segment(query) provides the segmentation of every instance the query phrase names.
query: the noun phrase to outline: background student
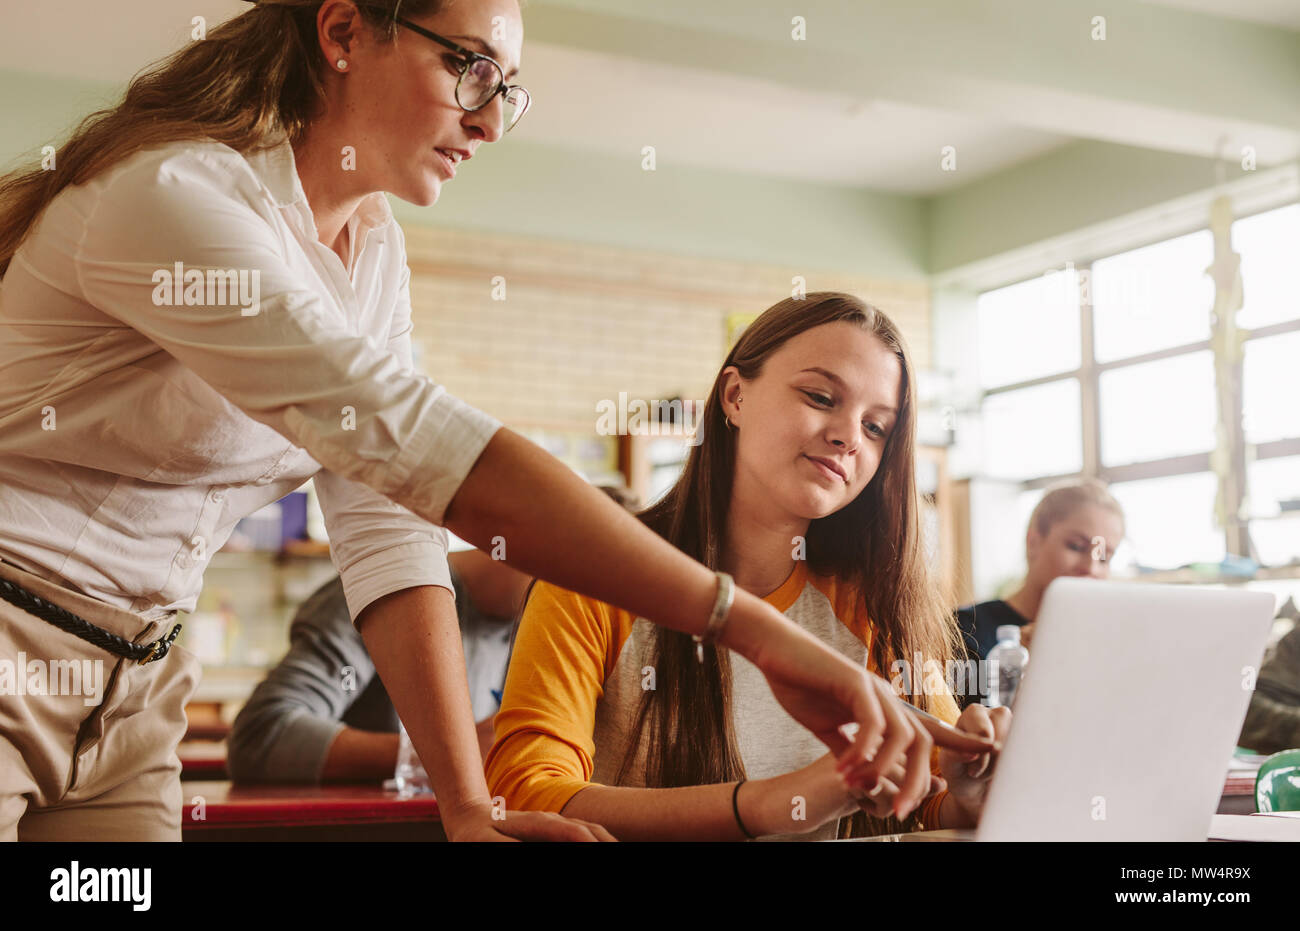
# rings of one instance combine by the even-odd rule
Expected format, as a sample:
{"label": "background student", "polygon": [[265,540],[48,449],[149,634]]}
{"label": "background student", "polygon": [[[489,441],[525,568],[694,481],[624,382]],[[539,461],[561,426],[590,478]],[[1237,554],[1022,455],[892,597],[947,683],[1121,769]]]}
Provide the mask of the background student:
{"label": "background student", "polygon": [[[1300,622],[1280,640],[1261,667],[1238,741],[1240,746],[1265,754],[1300,747]],[[1294,616],[1295,606],[1289,602],[1290,613]]]}
{"label": "background student", "polygon": [[[996,627],[1011,624],[1021,628],[1021,643],[1029,648],[1044,591],[1053,579],[1064,576],[1108,579],[1111,560],[1125,533],[1122,508],[1100,481],[1088,479],[1063,482],[1049,487],[1032,512],[1026,532],[1026,576],[1014,593],[1004,600],[996,599],[961,608],[956,613],[968,656],[982,661],[996,644]],[[978,676],[974,692],[958,698],[965,704],[981,701],[986,695],[978,690]]]}
{"label": "background student", "polygon": [[[350,618],[341,579],[334,577],[301,604],[290,626],[290,650],[253,692],[235,720],[228,741],[228,767],[233,781],[241,783],[272,782],[300,783],[381,781],[392,776],[397,762],[400,720],[361,637]],[[493,740],[491,723],[506,671],[511,631],[531,578],[478,550],[449,553],[448,560],[465,657],[471,701],[481,749],[485,756]]]}

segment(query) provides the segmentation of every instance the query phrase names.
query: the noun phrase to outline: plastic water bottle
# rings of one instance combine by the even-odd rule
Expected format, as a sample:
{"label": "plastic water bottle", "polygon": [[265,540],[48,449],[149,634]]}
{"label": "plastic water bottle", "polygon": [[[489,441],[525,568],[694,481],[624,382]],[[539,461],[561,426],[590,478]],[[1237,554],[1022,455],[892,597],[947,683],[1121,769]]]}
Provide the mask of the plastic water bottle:
{"label": "plastic water bottle", "polygon": [[399,749],[394,779],[398,791],[403,798],[410,798],[418,795],[433,794],[432,786],[425,770],[403,725],[399,725]]}
{"label": "plastic water bottle", "polygon": [[1020,628],[1015,625],[1001,625],[996,630],[997,644],[990,652],[987,659],[989,687],[988,706],[992,708],[1002,706],[1012,708],[1030,652],[1020,643]]}

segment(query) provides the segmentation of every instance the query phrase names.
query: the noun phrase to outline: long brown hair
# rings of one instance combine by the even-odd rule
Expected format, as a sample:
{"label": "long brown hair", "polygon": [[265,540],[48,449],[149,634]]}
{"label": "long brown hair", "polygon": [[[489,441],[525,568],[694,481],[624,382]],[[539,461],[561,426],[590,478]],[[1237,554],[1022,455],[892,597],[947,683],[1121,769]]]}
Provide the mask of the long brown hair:
{"label": "long brown hair", "polygon": [[[722,370],[734,365],[746,380],[758,377],[767,359],[792,337],[818,326],[845,320],[870,332],[898,357],[901,366],[900,407],[876,474],[855,500],[835,513],[811,521],[805,538],[808,571],[837,579],[861,596],[873,627],[871,657],[876,671],[887,678],[893,658],[920,655],[945,670],[961,646],[948,604],[929,576],[923,544],[920,505],[915,479],[916,396],[914,371],[901,333],[883,312],[844,292],[815,292],[781,301],[763,312],[744,332],[726,357]],[[745,774],[731,719],[731,667],[726,651],[707,647],[703,664],[696,659],[696,645],[690,636],[660,626],[656,631],[654,666],[659,687],[645,691],[617,784],[629,774],[643,739],[647,745],[645,781],[650,788],[710,784],[743,778]],[[686,553],[716,571],[720,566],[736,456],[735,435],[726,428],[722,399],[724,381],[721,369],[707,399],[700,425],[702,440],[691,449],[682,475],[663,499],[639,515],[645,524]],[[932,711],[932,698],[924,693],[908,696],[918,706]],[[879,830],[902,829],[894,818],[872,825]],[[921,693],[919,669],[913,675],[912,693]]]}
{"label": "long brown hair", "polygon": [[[64,187],[83,183],[139,150],[179,140],[212,139],[246,155],[276,145],[285,134],[291,144],[299,142],[325,96],[321,76],[328,67],[317,40],[316,16],[323,0],[261,0],[254,6],[132,78],[120,104],[87,115],[56,152],[58,170],[19,169],[0,177],[0,277],[47,205]],[[382,41],[393,41],[397,31],[396,16],[416,17],[437,13],[443,0],[359,0],[360,15]]]}

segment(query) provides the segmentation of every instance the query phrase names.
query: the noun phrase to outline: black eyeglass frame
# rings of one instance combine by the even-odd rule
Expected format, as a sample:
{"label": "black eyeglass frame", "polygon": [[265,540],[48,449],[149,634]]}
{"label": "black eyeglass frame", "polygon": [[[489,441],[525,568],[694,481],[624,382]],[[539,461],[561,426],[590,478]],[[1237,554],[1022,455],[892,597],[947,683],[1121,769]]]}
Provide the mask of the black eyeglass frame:
{"label": "black eyeglass frame", "polygon": [[[460,65],[460,76],[456,87],[455,96],[458,107],[467,112],[475,112],[489,105],[499,94],[503,95],[513,91],[521,91],[525,97],[524,105],[518,112],[514,119],[505,129],[507,133],[521,120],[531,103],[531,94],[521,85],[506,85],[504,77],[504,70],[500,64],[490,56],[473,51],[434,33],[400,16],[393,19],[395,23],[411,30],[453,51],[463,59]],[[480,59],[491,63],[498,75],[497,88],[482,105],[471,108],[466,106],[461,102],[459,94],[461,84],[474,61]]]}
{"label": "black eyeglass frame", "polygon": [[[470,50],[450,40],[436,34],[400,16],[393,16],[393,22],[411,30],[457,53],[463,59],[455,94],[457,105],[467,112],[475,112],[489,105],[497,95],[517,90],[524,94],[525,102],[511,123],[504,129],[508,133],[523,117],[531,103],[531,96],[523,85],[505,85],[504,70],[498,62],[490,56]],[[497,88],[484,103],[474,108],[464,107],[459,98],[460,85],[475,59],[482,59],[491,63],[499,75]],[[257,0],[245,0],[251,4],[257,5]],[[361,3],[374,9],[378,8],[373,5]]]}

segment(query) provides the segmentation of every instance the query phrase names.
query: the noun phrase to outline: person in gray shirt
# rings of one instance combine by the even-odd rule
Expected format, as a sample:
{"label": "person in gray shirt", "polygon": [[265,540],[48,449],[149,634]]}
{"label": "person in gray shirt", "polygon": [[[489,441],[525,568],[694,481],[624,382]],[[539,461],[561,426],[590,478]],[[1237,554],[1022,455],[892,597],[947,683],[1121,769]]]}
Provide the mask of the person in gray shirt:
{"label": "person in gray shirt", "polygon": [[[1261,667],[1238,741],[1239,745],[1263,754],[1270,754],[1291,748],[1300,748],[1300,622],[1276,644],[1276,646]],[[1295,619],[1298,613],[1293,601],[1289,600],[1279,616]]]}
{"label": "person in gray shirt", "polygon": [[[290,626],[290,650],[254,691],[236,719],[228,739],[228,769],[235,783],[377,781],[393,776],[398,752],[399,718],[348,611],[340,578],[334,577],[301,604]],[[497,706],[509,656],[512,630],[531,578],[475,549],[448,555],[466,661],[471,700],[484,754],[493,742],[491,720]]]}

